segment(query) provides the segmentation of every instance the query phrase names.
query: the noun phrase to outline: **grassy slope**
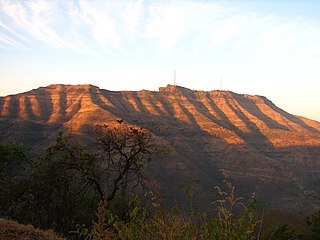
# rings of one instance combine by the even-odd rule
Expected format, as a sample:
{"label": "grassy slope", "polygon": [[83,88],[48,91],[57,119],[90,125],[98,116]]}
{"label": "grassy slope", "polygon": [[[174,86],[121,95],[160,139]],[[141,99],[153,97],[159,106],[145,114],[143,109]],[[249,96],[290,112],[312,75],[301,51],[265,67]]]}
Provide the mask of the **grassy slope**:
{"label": "grassy slope", "polygon": [[0,218],[0,239],[3,240],[56,240],[63,240],[63,238],[59,237],[56,235],[51,231],[43,231],[35,228],[31,225],[23,225],[13,221]]}

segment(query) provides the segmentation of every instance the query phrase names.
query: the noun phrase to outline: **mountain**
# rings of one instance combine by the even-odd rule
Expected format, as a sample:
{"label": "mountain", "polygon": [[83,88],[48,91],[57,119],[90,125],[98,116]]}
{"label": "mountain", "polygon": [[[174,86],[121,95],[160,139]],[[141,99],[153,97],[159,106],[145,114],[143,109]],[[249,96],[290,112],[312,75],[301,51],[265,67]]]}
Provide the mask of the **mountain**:
{"label": "mountain", "polygon": [[320,209],[320,123],[306,118],[292,115],[277,107],[265,97],[239,94],[228,91],[195,91],[182,87],[169,85],[156,91],[107,91],[91,85],[52,85],[23,93],[0,98],[0,140],[21,142],[33,150],[42,149],[54,141],[58,130],[64,128],[84,140],[93,133],[91,129],[93,125],[112,122],[120,118],[129,124],[143,127],[148,129],[168,146],[166,156],[154,160],[148,168],[148,174],[151,180],[156,183],[162,194],[173,201],[187,202],[185,193],[180,189],[183,184],[189,184],[197,191],[193,201],[206,208],[214,199],[214,186],[221,185],[222,176],[221,168],[227,171],[240,196],[248,196],[253,192],[270,209],[299,214],[307,214]]}

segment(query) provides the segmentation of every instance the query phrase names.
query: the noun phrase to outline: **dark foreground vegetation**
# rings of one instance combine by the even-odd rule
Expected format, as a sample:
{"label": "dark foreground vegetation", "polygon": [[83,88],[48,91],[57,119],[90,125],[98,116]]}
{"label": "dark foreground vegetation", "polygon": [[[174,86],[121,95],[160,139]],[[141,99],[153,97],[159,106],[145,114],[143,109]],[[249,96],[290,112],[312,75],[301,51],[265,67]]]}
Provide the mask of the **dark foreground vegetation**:
{"label": "dark foreground vegetation", "polygon": [[[0,217],[10,219],[42,229],[50,229],[69,239],[86,239],[91,240],[118,239],[167,239],[215,239],[220,240],[271,239],[275,240],[286,239],[320,239],[320,213],[316,213],[306,219],[305,224],[294,224],[288,220],[286,224],[277,223],[276,217],[270,221],[270,215],[264,209],[260,209],[254,196],[248,199],[236,198],[235,189],[226,177],[221,187],[215,187],[221,198],[213,199],[212,206],[215,210],[215,215],[210,215],[197,211],[192,204],[189,210],[182,210],[179,206],[165,207],[165,200],[156,191],[152,191],[145,185],[144,176],[144,170],[153,155],[164,150],[147,130],[128,126],[121,121],[115,126],[101,126],[96,129],[97,136],[96,143],[89,146],[85,146],[77,142],[75,138],[59,133],[55,144],[47,149],[40,159],[31,159],[23,145],[4,143],[0,144]],[[11,221],[0,219],[0,239],[60,239],[51,232],[44,233],[29,226],[21,226]],[[188,190],[191,200],[194,193],[191,186]],[[41,234],[47,234],[48,238],[43,238]]]}
{"label": "dark foreground vegetation", "polygon": [[37,229],[30,225],[26,225],[18,224],[17,222],[0,218],[0,239],[3,240],[64,240],[64,238],[60,237],[51,230],[45,231],[44,231]]}

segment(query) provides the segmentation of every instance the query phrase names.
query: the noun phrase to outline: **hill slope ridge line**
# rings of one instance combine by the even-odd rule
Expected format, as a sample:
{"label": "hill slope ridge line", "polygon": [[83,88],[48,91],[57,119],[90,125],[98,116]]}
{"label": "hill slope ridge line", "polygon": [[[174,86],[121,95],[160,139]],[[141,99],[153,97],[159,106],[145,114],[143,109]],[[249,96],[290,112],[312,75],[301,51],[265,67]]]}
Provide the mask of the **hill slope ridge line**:
{"label": "hill slope ridge line", "polygon": [[[4,117],[52,123],[69,123],[82,121],[80,114],[93,114],[115,119],[122,112],[133,115],[137,113],[144,114],[148,117],[155,116],[161,116],[178,119],[198,126],[202,129],[221,127],[234,132],[240,131],[249,132],[259,129],[259,131],[274,129],[299,132],[320,133],[320,123],[302,117],[298,117],[288,113],[274,105],[271,101],[262,96],[243,94],[238,94],[228,91],[197,91],[178,86],[161,87],[158,91],[108,91],[89,84],[83,85],[69,85],[55,84],[33,90],[23,93],[0,98],[0,117]],[[85,121],[100,122],[102,118],[96,117]]]}

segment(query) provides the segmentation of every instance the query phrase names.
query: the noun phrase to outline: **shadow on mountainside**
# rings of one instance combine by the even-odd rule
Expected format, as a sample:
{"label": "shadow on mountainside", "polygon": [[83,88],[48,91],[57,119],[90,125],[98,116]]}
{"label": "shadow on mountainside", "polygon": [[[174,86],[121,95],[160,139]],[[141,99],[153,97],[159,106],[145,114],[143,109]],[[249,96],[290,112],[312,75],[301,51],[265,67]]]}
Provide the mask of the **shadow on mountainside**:
{"label": "shadow on mountainside", "polygon": [[308,125],[303,121],[297,117],[296,117],[277,107],[271,102],[269,101],[265,101],[266,106],[267,105],[276,112],[283,116],[290,121],[295,123],[301,126],[307,130],[316,133],[320,133],[320,131]]}
{"label": "shadow on mountainside", "polygon": [[262,112],[251,100],[244,98],[240,100],[238,100],[238,104],[248,112],[252,115],[254,116],[264,123],[267,127],[271,129],[288,130],[286,131],[291,130],[286,126],[285,126],[274,120]]}
{"label": "shadow on mountainside", "polygon": [[228,129],[233,132],[246,142],[250,146],[259,151],[266,149],[269,150],[274,150],[274,146],[270,141],[265,135],[261,133],[260,129],[242,112],[238,109],[233,106],[227,98],[226,102],[228,106],[238,117],[246,126],[251,132],[244,132],[233,124],[225,114],[212,99],[210,96],[209,103],[211,108],[215,110],[218,115],[224,120],[220,122],[215,116],[211,114],[209,110],[202,102],[198,100],[198,99],[193,92],[191,98],[188,93],[186,97],[191,104],[196,108],[199,113],[204,113],[206,117],[215,123],[223,127]]}

